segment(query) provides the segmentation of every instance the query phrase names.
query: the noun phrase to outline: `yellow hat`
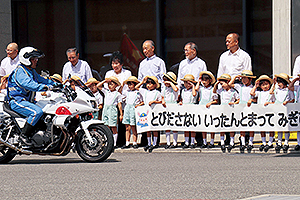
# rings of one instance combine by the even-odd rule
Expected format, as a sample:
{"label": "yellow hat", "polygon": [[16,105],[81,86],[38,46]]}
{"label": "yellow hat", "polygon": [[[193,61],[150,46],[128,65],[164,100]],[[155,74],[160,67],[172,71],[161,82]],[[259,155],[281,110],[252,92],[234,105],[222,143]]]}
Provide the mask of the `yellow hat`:
{"label": "yellow hat", "polygon": [[104,79],[106,80],[110,80],[115,83],[119,86],[121,85],[121,84],[118,79],[117,77],[112,76]]}
{"label": "yellow hat", "polygon": [[86,83],[87,84],[92,84],[93,83],[97,84],[100,82],[98,81],[94,78],[89,78]]}
{"label": "yellow hat", "polygon": [[189,81],[195,83],[196,83],[194,76],[191,74],[186,74],[183,79],[181,79],[179,80],[185,81]]}
{"label": "yellow hat", "polygon": [[253,76],[253,72],[249,70],[243,70],[241,74],[242,77],[255,78],[257,77],[255,76]]}
{"label": "yellow hat", "polygon": [[172,82],[175,84],[177,84],[176,79],[177,79],[176,75],[172,72],[166,72],[168,73],[164,73],[162,74]]}
{"label": "yellow hat", "polygon": [[273,79],[272,79],[266,75],[262,75],[256,80],[259,81],[264,80],[268,80],[272,85],[273,83]]}
{"label": "yellow hat", "polygon": [[214,75],[209,71],[202,71],[201,73],[200,71],[199,77],[202,77],[203,74],[205,74],[209,76],[212,80],[211,84],[214,84],[216,80],[215,79]]}
{"label": "yellow hat", "polygon": [[75,75],[71,77],[71,80],[78,81],[82,80],[77,76]]}
{"label": "yellow hat", "polygon": [[141,81],[137,81],[139,80],[134,76],[130,76],[127,80],[124,81],[124,84],[127,84],[127,82],[133,82],[138,83]]}
{"label": "yellow hat", "polygon": [[59,82],[62,83],[62,77],[58,74],[52,74],[54,75],[50,76],[53,80],[54,79]]}
{"label": "yellow hat", "polygon": [[156,84],[156,88],[159,88],[160,86],[160,85],[157,78],[154,76],[147,76],[149,80],[150,79],[153,80],[155,83]]}
{"label": "yellow hat", "polygon": [[291,81],[288,79],[290,78],[288,74],[284,73],[281,73],[277,75],[275,73],[275,77],[278,78],[278,77],[284,79],[286,82],[287,80],[288,85]]}
{"label": "yellow hat", "polygon": [[217,78],[218,82],[220,80],[231,80],[231,76],[228,74],[222,74],[221,76]]}

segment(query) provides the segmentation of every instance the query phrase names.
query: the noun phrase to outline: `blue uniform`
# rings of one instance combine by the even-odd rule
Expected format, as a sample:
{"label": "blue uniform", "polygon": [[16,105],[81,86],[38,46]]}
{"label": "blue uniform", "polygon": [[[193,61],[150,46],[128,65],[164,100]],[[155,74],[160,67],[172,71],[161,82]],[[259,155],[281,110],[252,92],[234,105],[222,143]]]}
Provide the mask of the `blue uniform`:
{"label": "blue uniform", "polygon": [[33,69],[28,69],[25,65],[20,64],[10,75],[8,79],[8,84],[7,91],[11,109],[15,111],[20,114],[28,117],[27,121],[30,125],[34,126],[42,116],[43,112],[41,108],[34,104],[35,92],[48,90],[45,86],[51,86],[56,84],[52,80],[43,78]]}

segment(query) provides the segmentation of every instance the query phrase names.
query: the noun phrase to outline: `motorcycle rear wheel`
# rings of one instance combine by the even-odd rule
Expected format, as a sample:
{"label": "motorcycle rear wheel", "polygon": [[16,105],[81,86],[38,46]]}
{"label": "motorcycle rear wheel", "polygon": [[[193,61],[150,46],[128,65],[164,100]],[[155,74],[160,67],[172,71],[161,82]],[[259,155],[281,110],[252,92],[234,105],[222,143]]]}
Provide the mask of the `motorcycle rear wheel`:
{"label": "motorcycle rear wheel", "polygon": [[91,125],[88,129],[94,142],[91,145],[89,142],[83,131],[80,131],[77,136],[76,143],[76,149],[79,156],[84,160],[88,162],[101,162],[107,159],[111,154],[113,150],[113,146],[114,142],[113,139],[113,135],[111,131],[107,126],[103,125]]}

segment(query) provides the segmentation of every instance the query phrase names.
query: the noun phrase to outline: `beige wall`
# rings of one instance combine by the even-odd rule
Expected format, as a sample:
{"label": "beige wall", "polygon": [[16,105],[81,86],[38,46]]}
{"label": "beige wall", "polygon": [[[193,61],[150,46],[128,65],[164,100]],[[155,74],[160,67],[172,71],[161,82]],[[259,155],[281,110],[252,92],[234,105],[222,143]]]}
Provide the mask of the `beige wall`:
{"label": "beige wall", "polygon": [[287,73],[287,74],[291,75],[291,0],[273,0],[273,74],[277,74],[283,72]]}
{"label": "beige wall", "polygon": [[11,42],[12,38],[12,31],[11,12],[11,0],[1,0],[0,13],[0,26],[1,24],[0,31],[0,60],[2,60],[6,55],[4,51],[4,48],[5,50],[7,44]]}

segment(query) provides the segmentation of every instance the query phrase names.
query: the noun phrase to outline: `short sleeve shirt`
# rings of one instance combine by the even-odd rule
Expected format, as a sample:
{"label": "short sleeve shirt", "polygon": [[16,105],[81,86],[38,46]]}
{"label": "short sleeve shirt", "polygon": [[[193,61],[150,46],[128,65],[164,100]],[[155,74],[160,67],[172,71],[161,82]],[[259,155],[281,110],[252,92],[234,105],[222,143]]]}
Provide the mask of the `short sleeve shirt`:
{"label": "short sleeve shirt", "polygon": [[177,92],[174,91],[172,87],[164,87],[163,86],[162,91],[161,93],[164,98],[164,99],[166,102],[167,103],[177,103],[178,97],[179,91],[178,93],[179,89]]}
{"label": "short sleeve shirt", "polygon": [[19,59],[19,55],[17,55],[15,59],[12,59],[9,57],[4,58],[1,62],[0,69],[0,76],[3,76],[8,75],[20,64]]}
{"label": "short sleeve shirt", "polygon": [[263,104],[267,102],[275,102],[275,96],[274,94],[270,94],[270,91],[256,91],[255,93],[255,97],[257,97],[257,104]]}
{"label": "short sleeve shirt", "polygon": [[295,99],[295,97],[294,92],[290,90],[287,87],[282,89],[281,88],[277,88],[274,90],[275,98],[276,99],[275,102],[278,103],[283,103],[285,101],[289,101]]}
{"label": "short sleeve shirt", "polygon": [[205,102],[205,104],[213,100],[212,98],[213,96],[213,88],[214,87],[210,86],[208,88],[201,86],[200,85],[199,92],[199,104],[203,104],[201,103]]}
{"label": "short sleeve shirt", "polygon": [[234,87],[238,92],[240,97],[240,103],[238,104],[244,104],[248,102],[251,98],[251,97],[250,93],[253,87],[253,85],[252,84],[248,86],[246,86],[242,84],[235,84]]}
{"label": "short sleeve shirt", "polygon": [[[106,71],[105,78],[107,78],[113,76],[117,78],[118,78],[118,79],[121,84],[126,80],[132,75],[131,71],[124,69],[123,68],[119,74],[118,74],[113,70],[111,70],[107,72]],[[122,94],[125,91],[129,90],[128,86],[129,85],[125,84],[122,90]],[[108,89],[108,86],[106,82],[104,85],[104,87]],[[116,88],[118,90],[120,86]]]}
{"label": "short sleeve shirt", "polygon": [[179,89],[183,82],[180,80],[185,77],[184,76],[188,74],[192,74],[197,82],[198,78],[199,80],[199,76],[200,72],[205,71],[207,71],[207,67],[205,62],[201,59],[197,57],[195,57],[195,58],[191,60],[187,59],[187,58],[181,61],[178,70],[178,76],[177,81]]}
{"label": "short sleeve shirt", "polygon": [[189,89],[189,90],[185,88],[184,89],[183,88],[181,92],[182,102],[184,104],[192,104],[196,103],[197,94],[196,96],[193,96],[192,91],[192,89]]}
{"label": "short sleeve shirt", "polygon": [[[237,91],[232,88],[228,90],[228,91],[222,88],[221,88],[217,90],[217,94],[221,95],[220,96],[220,100],[222,105],[227,104],[231,102],[234,102],[240,98],[239,93],[238,95]],[[218,96],[216,95],[214,95],[213,99],[218,99]]]}
{"label": "short sleeve shirt", "polygon": [[243,70],[252,70],[251,59],[248,53],[239,48],[236,52],[232,53],[229,50],[225,52],[220,56],[217,77],[219,77],[223,74],[226,73],[233,77],[237,75],[240,75]]}
{"label": "short sleeve shirt", "polygon": [[101,92],[96,91],[98,92],[94,93],[94,95],[96,99],[98,105],[101,104],[103,104],[103,96],[99,93]]}
{"label": "short sleeve shirt", "polygon": [[115,91],[111,92],[111,91],[105,88],[101,88],[103,89],[101,90],[104,94],[105,96],[104,101],[104,105],[115,105],[115,106],[120,102],[122,102],[122,98],[121,94],[117,91]]}
{"label": "short sleeve shirt", "polygon": [[161,93],[157,90],[152,90],[152,91],[142,88],[139,89],[139,90],[142,95],[143,99],[145,104],[148,105],[150,101],[160,101],[162,100]]}
{"label": "short sleeve shirt", "polygon": [[64,67],[63,68],[62,75],[62,79],[64,82],[67,78],[68,80],[69,74],[72,76],[74,76],[75,75],[79,77],[83,83],[86,83],[88,79],[93,77],[92,74],[91,69],[87,62],[79,59],[77,64],[74,66],[69,62],[65,63]]}
{"label": "short sleeve shirt", "polygon": [[129,90],[125,92],[123,93],[125,94],[123,94],[126,99],[126,104],[129,105],[136,105],[141,103],[142,101],[143,103],[143,98],[140,92],[141,91],[135,90],[133,91]]}

